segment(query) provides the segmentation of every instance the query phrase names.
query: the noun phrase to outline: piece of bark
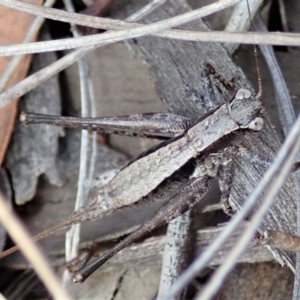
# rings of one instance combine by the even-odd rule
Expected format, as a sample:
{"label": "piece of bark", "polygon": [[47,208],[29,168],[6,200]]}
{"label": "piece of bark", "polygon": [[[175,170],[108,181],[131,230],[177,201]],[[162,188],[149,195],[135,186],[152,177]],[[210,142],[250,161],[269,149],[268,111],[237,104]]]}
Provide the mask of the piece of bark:
{"label": "piece of bark", "polygon": [[[164,245],[166,236],[162,235],[149,238],[140,243],[133,244],[120,252],[100,268],[98,272],[102,272],[114,266],[132,267],[137,268],[160,268],[162,259]],[[274,260],[273,256],[265,246],[257,245],[254,240],[253,240],[244,254],[238,261],[240,262],[253,263],[270,261]],[[222,227],[217,227],[213,228],[209,228],[197,231],[195,239],[195,253],[200,254],[222,230]],[[224,259],[229,250],[234,246],[242,231],[245,226],[241,226],[229,240],[228,238],[226,245],[219,251],[210,264],[212,266],[216,266],[223,262]],[[22,256],[16,253],[3,259],[3,265],[10,268],[21,269],[28,267],[27,263],[22,257]],[[46,252],[50,260],[53,265],[59,265],[63,264],[63,253],[59,256],[55,253],[49,253],[49,249],[45,249]],[[98,244],[102,252],[107,248],[107,243],[102,244],[104,245]]]}
{"label": "piece of bark", "polygon": [[[169,111],[196,119],[202,113],[195,106],[187,90],[191,88],[195,89],[197,95],[201,95],[201,85],[199,81],[199,66],[201,61],[208,61],[215,67],[218,72],[228,80],[234,78],[235,88],[242,87],[253,90],[240,69],[231,60],[222,46],[216,43],[200,43],[170,40],[151,37],[136,39],[131,45],[137,53],[141,54],[147,63],[154,77],[158,95],[167,106]],[[276,201],[265,220],[261,228],[279,229],[286,232],[295,233],[296,215],[296,198],[295,185],[292,175],[278,196]],[[242,158],[235,158],[234,182],[231,190],[230,201],[232,206],[239,208],[257,185],[265,170],[250,164]],[[280,146],[277,136],[269,124],[266,121],[263,130],[258,133],[249,132],[245,131],[234,135],[235,142],[241,143],[249,150],[272,159]],[[171,1],[161,7],[145,19],[147,23],[158,21],[188,11],[184,1]],[[116,17],[122,18],[146,3],[143,1],[133,1],[129,3],[119,0],[116,4]],[[272,251],[280,263],[285,264],[294,270],[294,256],[287,252],[274,250]],[[193,30],[207,30],[206,26],[199,20],[181,27]],[[216,95],[221,102],[221,94]]]}
{"label": "piece of bark", "polygon": [[[56,157],[58,149],[58,138],[63,130],[45,125],[39,126],[24,126],[20,124],[17,117],[14,132],[12,136],[5,160],[5,166],[10,174],[13,186],[15,203],[19,205],[23,204],[32,199],[36,192],[38,178],[41,174],[45,174],[51,183],[55,185],[62,185],[56,166]],[[40,113],[61,114],[61,108],[60,89],[58,81],[58,76],[54,76],[22,98],[18,107],[18,114],[22,111],[35,111]],[[40,69],[56,60],[56,54],[50,52],[45,54],[36,54],[31,67],[31,72]],[[49,40],[50,37],[45,28],[43,29],[40,40]]]}
{"label": "piece of bark", "polygon": [[[182,272],[182,271],[186,269],[192,261],[192,259],[194,256],[195,233],[194,222],[193,209],[185,212],[185,213],[169,222],[166,234],[166,239],[163,256],[162,263],[162,269],[157,299],[163,299]],[[183,294],[185,294],[185,291],[179,295],[177,295],[176,299],[181,299]],[[200,202],[202,202],[202,198]]]}
{"label": "piece of bark", "polygon": [[[300,8],[300,3],[297,1],[290,0],[286,0],[285,2],[284,0],[286,10],[287,20],[290,31],[295,32],[299,32],[300,30],[300,22],[299,18]],[[295,48],[295,50],[298,50],[298,48]]]}
{"label": "piece of bark", "polygon": [[[287,267],[282,267],[275,263],[262,263],[260,264],[242,264],[237,266],[226,281],[222,289],[215,300],[243,299],[246,300],[258,300],[262,299],[267,300],[273,300],[292,299],[294,275]],[[268,281],[264,279],[268,277]]]}
{"label": "piece of bark", "polygon": [[[91,278],[91,282],[90,286],[86,285],[81,285],[75,284],[70,287],[70,291],[74,298],[75,299],[104,299],[127,300],[153,299],[157,291],[157,287],[159,275],[159,270],[155,269],[128,269],[120,267],[121,268],[114,268],[104,273],[99,273]],[[101,291],[100,296],[99,295],[99,291]]]}

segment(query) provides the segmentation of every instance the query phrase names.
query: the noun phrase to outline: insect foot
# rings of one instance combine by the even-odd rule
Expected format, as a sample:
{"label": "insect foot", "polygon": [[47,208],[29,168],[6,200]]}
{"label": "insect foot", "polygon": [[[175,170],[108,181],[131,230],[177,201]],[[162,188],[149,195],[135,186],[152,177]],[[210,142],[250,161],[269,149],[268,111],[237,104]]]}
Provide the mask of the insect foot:
{"label": "insect foot", "polygon": [[233,208],[232,208],[230,204],[227,196],[225,195],[223,196],[222,194],[220,202],[220,207],[226,215],[230,216],[231,217],[233,216],[235,212]]}
{"label": "insect foot", "polygon": [[261,117],[257,117],[257,114],[261,111],[262,107],[262,103],[260,99],[256,95],[252,95],[250,91],[241,87],[236,93],[234,98],[231,103],[227,104],[228,113],[233,120],[238,124],[240,128],[249,128],[253,130],[258,131],[262,128],[263,123],[263,119]]}

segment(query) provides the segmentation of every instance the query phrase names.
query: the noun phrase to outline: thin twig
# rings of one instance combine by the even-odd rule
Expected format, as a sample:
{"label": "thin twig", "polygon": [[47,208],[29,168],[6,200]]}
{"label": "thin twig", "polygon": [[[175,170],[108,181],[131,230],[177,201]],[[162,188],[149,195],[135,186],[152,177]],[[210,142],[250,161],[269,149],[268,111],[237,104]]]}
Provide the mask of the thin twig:
{"label": "thin twig", "polygon": [[[295,121],[295,114],[289,92],[276,58],[272,47],[268,45],[260,45],[260,49],[264,57],[269,68],[275,90],[276,102],[278,109],[279,118],[285,135],[285,137],[292,127]],[[259,16],[253,20],[254,29],[263,32],[268,32],[260,16]]]}
{"label": "thin twig", "polygon": [[82,0],[82,1],[87,7],[92,5],[94,0]]}
{"label": "thin twig", "polygon": [[[91,48],[87,49],[80,49],[69,54],[59,60],[51,65],[32,75],[28,77],[21,82],[5,92],[0,95],[0,108],[6,105],[15,99],[23,95],[29,91],[33,89],[41,83],[49,78],[55,74],[61,71],[94,49],[92,46]],[[200,33],[207,36],[211,36],[211,32],[204,32]],[[227,33],[218,33],[219,37]],[[221,41],[223,39],[220,37]],[[244,38],[244,35],[241,36]]]}
{"label": "thin twig", "polygon": [[[58,73],[72,64],[85,55],[92,51],[96,47],[90,47],[88,48],[79,49],[67,55],[45,68],[28,77],[13,87],[9,89],[0,95],[0,108],[10,103],[15,99],[20,97],[29,91],[33,89],[46,80],[57,73]],[[28,5],[22,2],[21,5]],[[0,0],[0,4],[4,1]],[[37,9],[39,7],[33,6]],[[15,3],[17,1],[11,1]],[[18,1],[17,4],[21,4]]]}
{"label": "thin twig", "polygon": [[[30,14],[42,16],[46,18],[73,24],[101,29],[110,30],[117,30],[134,28],[143,26],[143,24],[127,23],[136,21],[142,18],[145,14],[146,11],[147,15],[157,8],[157,3],[161,6],[160,1],[155,1],[153,5],[151,3],[146,6],[144,11],[138,11],[137,16],[134,14],[124,21],[116,20],[105,18],[90,16],[85,15],[76,13],[72,13],[61,10],[50,8],[46,8],[24,2],[13,0],[0,0],[0,5],[3,5],[13,9],[29,13]],[[236,4],[242,0],[222,0],[214,3],[214,9],[209,13],[209,6],[200,9],[206,9],[208,14],[221,10]],[[198,14],[197,9],[194,13],[197,15]],[[179,26],[178,25],[168,26],[170,27]],[[191,22],[194,18],[192,16]]]}
{"label": "thin twig", "polygon": [[[80,47],[99,46],[105,44],[113,43],[127,39],[140,37],[171,28],[194,20],[220,10],[225,7],[224,0],[185,14],[147,25],[139,26],[133,28],[120,30],[116,32],[108,32],[101,34],[76,38],[25,44],[4,46],[0,47],[0,55],[28,54],[32,53],[70,49]],[[171,30],[170,32],[157,34],[156,35],[161,37],[192,41],[203,41],[245,43],[258,44],[291,45],[295,46],[300,45],[299,34],[273,33],[246,33],[212,32],[195,32],[189,31]],[[231,0],[233,5],[235,0]]]}
{"label": "thin twig", "polygon": [[[160,6],[164,4],[167,0],[153,0],[148,4],[143,7],[126,19],[127,22],[132,22],[140,20],[151,13],[155,10]],[[123,22],[127,24],[129,23]]]}
{"label": "thin twig", "polygon": [[[209,14],[211,14],[236,3],[241,0],[223,0],[193,11],[150,24],[128,29],[122,29],[118,31],[112,31],[93,35],[74,38],[64,39],[26,44],[13,45],[0,47],[0,55],[6,55],[25,54],[49,51],[64,50],[68,49],[93,46],[107,44],[125,40],[127,39],[141,37],[152,33],[161,31],[193,21]],[[7,0],[1,0],[5,2]]]}
{"label": "thin twig", "polygon": [[[192,41],[221,42],[247,44],[265,44],[300,46],[300,34],[282,33],[239,33],[218,31],[202,32],[175,29],[169,30],[163,30],[166,28],[170,28],[208,15],[235,4],[240,0],[232,0],[220,1],[205,7],[199,9],[204,11],[197,16],[199,10],[187,13],[190,14],[196,13],[196,17],[191,15],[186,16],[188,20],[177,23],[174,19],[185,15],[183,15],[149,25],[144,25],[124,22],[117,20],[113,20],[77,14],[72,14],[55,9],[47,9],[26,3],[18,2],[16,6],[14,0],[0,0],[0,4],[33,14],[39,14],[52,19],[95,28],[111,30],[121,30],[117,33],[108,35],[96,35],[80,38],[79,40],[73,39],[65,39],[57,41],[50,41],[45,44],[36,44],[32,43],[25,46],[18,45],[6,46],[0,47],[0,55],[12,55],[20,52],[24,54],[46,51],[62,50],[85,46],[90,46],[99,45],[103,43],[112,43],[130,38],[139,37],[149,34],[156,36],[173,39]],[[165,23],[166,26],[154,29],[148,26],[162,25]],[[173,25],[167,26],[165,22],[169,22],[170,20],[174,21]],[[127,31],[123,29],[132,29]],[[216,5],[213,9],[212,5]],[[155,31],[162,31],[158,33]]]}
{"label": "thin twig", "polygon": [[[93,141],[90,141],[88,131],[84,130],[81,134],[80,162],[79,169],[79,174],[77,188],[77,192],[75,204],[75,211],[85,203],[89,188],[86,183],[90,180],[89,176],[92,175],[91,168],[90,160],[91,154],[94,158],[95,155],[91,153],[91,149],[96,149],[92,145]],[[89,84],[88,80],[89,76],[88,67],[84,57],[78,61],[79,75],[81,99],[81,116],[86,117],[91,116],[91,107],[95,105],[95,104],[90,103],[92,100],[89,94]],[[67,262],[78,256],[78,248],[80,241],[80,233],[81,223],[70,226],[71,227],[66,234],[66,239],[65,243],[66,247],[65,257]],[[72,2],[69,0],[64,0],[65,7],[70,12],[75,12]],[[74,37],[79,37],[80,34],[75,25],[71,25],[71,26]],[[70,277],[68,271],[66,271],[63,277],[65,282],[69,281]],[[94,134],[93,139],[97,138]]]}
{"label": "thin twig", "polygon": [[33,242],[30,237],[29,233],[25,230],[22,224],[17,217],[13,212],[8,206],[5,201],[4,197],[0,193],[0,219],[3,224],[13,240],[19,245],[24,255],[32,265],[38,275],[54,298],[55,299],[72,299],[67,293],[61,286],[59,282],[51,268],[46,258],[39,249]]}
{"label": "thin twig", "polygon": [[5,298],[4,296],[1,292],[0,295],[0,300],[7,300],[6,296]]}
{"label": "thin twig", "polygon": [[[38,53],[52,51],[65,50],[84,47],[101,46],[106,45],[133,38],[142,37],[148,35],[154,35],[153,32],[162,30],[151,26],[158,23],[152,23],[152,24],[141,27],[113,32],[109,32],[76,38],[61,39],[52,41],[38,42],[26,44],[19,44],[0,47],[0,56],[6,56]],[[250,32],[238,33],[218,31],[201,32],[173,29],[173,30],[164,34],[154,34],[157,36],[166,38],[186,41],[205,42],[222,42],[246,44],[264,44],[275,45],[296,46],[300,46],[300,34],[296,33],[283,33],[279,32],[269,33],[256,33]],[[199,16],[199,18],[207,15],[206,13]]]}
{"label": "thin twig", "polygon": [[285,4],[283,0],[278,0],[280,14],[283,30],[284,32],[288,32],[289,30],[288,22],[287,17],[285,6]]}
{"label": "thin twig", "polygon": [[93,47],[87,49],[85,48],[74,51],[67,55],[56,61],[50,65],[31,75],[26,78],[17,84],[13,87],[0,94],[0,108],[8,104],[25,94],[39,85],[56,74],[63,70],[93,50]]}
{"label": "thin twig", "polygon": [[[89,161],[89,168],[88,181],[89,183],[93,182],[96,163],[97,155],[97,132],[93,131],[91,135],[91,141],[92,139],[91,146],[91,153]],[[91,117],[94,118],[97,116],[96,104],[96,100],[94,86],[91,76],[89,75],[87,78],[87,82],[89,93],[90,103]]]}

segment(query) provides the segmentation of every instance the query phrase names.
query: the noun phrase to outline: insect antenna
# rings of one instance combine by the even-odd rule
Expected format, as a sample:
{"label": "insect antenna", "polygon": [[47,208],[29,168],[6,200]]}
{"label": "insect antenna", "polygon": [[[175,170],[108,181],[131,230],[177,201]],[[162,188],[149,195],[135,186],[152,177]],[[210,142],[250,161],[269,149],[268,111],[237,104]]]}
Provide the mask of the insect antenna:
{"label": "insect antenna", "polygon": [[[258,85],[258,91],[257,98],[261,98],[262,94],[262,85],[260,69],[259,64],[258,56],[257,45],[255,44],[253,44],[254,53],[256,69]],[[248,13],[249,15],[250,26],[249,28],[250,32],[253,31],[253,25],[251,13],[250,9],[249,0],[246,0]]]}

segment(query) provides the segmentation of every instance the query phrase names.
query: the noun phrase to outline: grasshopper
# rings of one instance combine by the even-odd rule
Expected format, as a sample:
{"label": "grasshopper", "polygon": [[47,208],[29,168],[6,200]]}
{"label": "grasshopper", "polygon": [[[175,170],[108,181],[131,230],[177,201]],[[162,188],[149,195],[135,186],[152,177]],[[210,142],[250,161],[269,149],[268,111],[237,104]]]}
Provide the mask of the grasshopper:
{"label": "grasshopper", "polygon": [[[86,220],[99,218],[121,207],[131,205],[145,197],[157,188],[174,173],[179,170],[191,160],[202,155],[206,149],[225,136],[239,129],[246,128],[258,131],[262,128],[262,120],[259,116],[262,107],[260,99],[245,89],[239,89],[231,101],[224,104],[220,107],[215,108],[206,115],[202,117],[180,134],[164,142],[143,154],[123,168],[107,185],[102,188],[92,191],[86,204],[61,224],[56,225],[54,229],[37,236],[35,240],[65,226]],[[107,125],[116,122],[114,130],[124,133],[124,123],[132,124],[133,120],[139,120],[138,125],[152,121],[153,126],[149,127],[149,131],[145,130],[141,133],[147,136],[151,135],[155,137],[174,134],[174,128],[182,130],[189,122],[179,122],[180,116],[164,115],[164,130],[160,129],[158,133],[153,129],[157,129],[161,115],[142,115],[118,119],[114,118],[107,118],[95,120],[89,119],[63,118],[53,116],[33,115],[23,113],[20,120],[25,123],[45,123],[67,126],[73,128],[82,124],[83,128],[103,131]],[[183,194],[175,197],[182,199],[184,208],[177,208],[169,204],[161,209],[161,217],[165,223],[174,218],[177,210],[177,216],[187,210],[186,206],[192,207],[192,201],[188,201]],[[202,74],[203,82],[206,86],[207,94],[211,93],[211,83],[206,77],[210,75],[204,70]],[[211,100],[212,106],[216,106],[214,95],[207,95]],[[195,189],[190,188],[193,181],[184,189],[186,194],[189,188],[195,193]],[[170,217],[163,217],[168,209],[173,212]],[[179,206],[181,201],[173,201]],[[172,120],[177,120],[173,125]],[[142,171],[145,166],[147,171]],[[200,186],[206,191],[206,187]],[[205,192],[202,192],[200,199]],[[146,231],[141,230],[142,234]]]}
{"label": "grasshopper", "polygon": [[[154,39],[140,39],[131,44],[134,50],[141,55],[148,64],[151,71],[156,79],[156,85],[159,96],[168,108],[170,112],[189,117],[193,120],[197,119],[198,114],[206,110],[209,102],[201,95],[205,94],[198,84],[198,77],[193,74],[199,73],[194,63],[200,56],[203,61],[213,62],[218,73],[224,75],[226,79],[234,78],[234,83],[237,88],[242,87],[252,91],[251,86],[241,71],[232,61],[222,46],[215,43],[188,43],[176,41]],[[290,178],[280,193],[276,202],[262,225],[261,230],[271,229],[296,234],[296,197],[297,191],[294,180]],[[233,158],[235,168],[232,177],[232,184],[228,199],[231,208],[235,211],[241,207],[245,198],[254,190],[265,170],[257,163],[251,163],[240,154]],[[278,137],[270,123],[266,122],[259,134],[254,134],[250,131],[245,131],[241,134],[235,134],[234,142],[243,145],[252,153],[258,153],[271,160],[280,145]],[[185,12],[188,10],[186,2],[179,3],[171,0],[168,5],[163,6],[160,10],[146,18],[145,22],[150,23],[154,21]],[[273,248],[269,248],[275,257],[282,265],[286,264],[294,271],[294,258],[293,254],[278,250]],[[140,3],[129,4],[121,1],[114,17],[119,18],[131,13]],[[207,26],[200,20],[186,26],[185,29],[207,31]],[[217,101],[222,101],[222,95],[218,92],[223,89],[219,87],[215,89]],[[200,98],[200,101],[194,101],[194,98]],[[196,88],[192,93],[190,87]],[[169,71],[172,64],[172,72]]]}
{"label": "grasshopper", "polygon": [[[175,167],[171,167],[167,163],[163,165],[168,171],[158,178],[154,178],[156,180],[149,189],[147,180],[145,183],[141,188],[142,189],[146,188],[146,191],[132,190],[130,191],[134,193],[136,201],[146,196],[163,182],[165,178],[170,176],[182,166],[190,160],[196,157],[221,138],[226,135],[234,131],[238,131],[241,127],[247,127],[251,123],[249,119],[245,122],[238,123],[242,120],[237,119],[235,108],[234,106],[235,100],[239,100],[239,91],[236,93],[237,97],[231,103],[222,106],[203,120],[199,120],[195,125],[191,127],[183,134],[181,134],[173,139],[170,144],[172,149],[174,145],[179,146],[182,142],[187,148],[185,154],[187,154],[186,158],[180,161],[179,165],[175,165]],[[86,219],[92,219],[107,214],[113,210],[124,205],[122,201],[115,204],[111,204],[106,197],[111,191],[118,192],[118,191],[115,187],[119,188],[121,193],[124,193],[118,185],[117,180],[115,180],[103,189],[91,193],[91,197],[86,207],[83,208],[77,212],[66,221],[57,226],[61,228],[63,226]],[[137,166],[142,162],[146,162],[150,159],[152,163],[158,155],[158,153],[166,152],[167,146],[164,142],[160,147],[158,147],[136,161],[132,163],[122,170],[116,178],[119,179],[132,172],[138,170]],[[226,124],[226,126],[222,127],[222,132],[217,133],[211,141],[201,146],[200,145],[196,131],[213,127],[207,127],[211,121],[226,122],[224,123],[213,123],[216,124]],[[192,133],[195,140],[195,144],[192,150],[189,147],[186,136]],[[256,107],[257,113],[261,107],[260,101],[254,96],[250,99],[255,99]],[[124,191],[125,205],[129,205],[133,202],[128,201],[127,194]],[[175,146],[177,158],[181,155]],[[241,94],[245,93],[249,95],[249,91],[242,90]],[[243,118],[246,114],[242,111],[241,115]],[[221,116],[222,121],[216,119]],[[203,135],[203,139],[205,139],[207,135]],[[252,120],[253,114],[251,114],[251,122]],[[138,175],[139,177],[139,173],[134,173]],[[247,133],[245,135],[247,138]]]}
{"label": "grasshopper", "polygon": [[[243,89],[239,89],[230,103],[226,103],[210,112],[209,114],[201,118],[183,132],[177,136],[160,144],[131,162],[125,167],[106,185],[102,188],[96,189],[90,193],[89,198],[85,205],[64,221],[53,228],[34,238],[36,240],[66,226],[87,220],[91,220],[99,218],[121,207],[131,205],[146,196],[154,190],[165,180],[191,160],[199,156],[205,150],[224,136],[242,128],[249,128],[253,130],[260,130],[262,125],[262,120],[259,116],[262,107],[260,99],[250,93],[250,91]],[[172,118],[177,119],[177,127],[181,128],[186,126],[186,122],[179,124],[179,117],[171,116],[165,120]],[[33,116],[22,114],[21,121],[28,123]],[[70,123],[64,120],[64,125],[69,124],[74,127],[74,119],[69,119]],[[156,127],[156,115],[151,115]],[[147,172],[143,172],[143,166],[148,166]],[[42,116],[38,116],[39,121],[43,121]],[[95,125],[88,125],[95,130]],[[128,120],[132,122],[131,116]],[[87,120],[84,127],[88,124]],[[149,184],[149,175],[151,179]]]}

